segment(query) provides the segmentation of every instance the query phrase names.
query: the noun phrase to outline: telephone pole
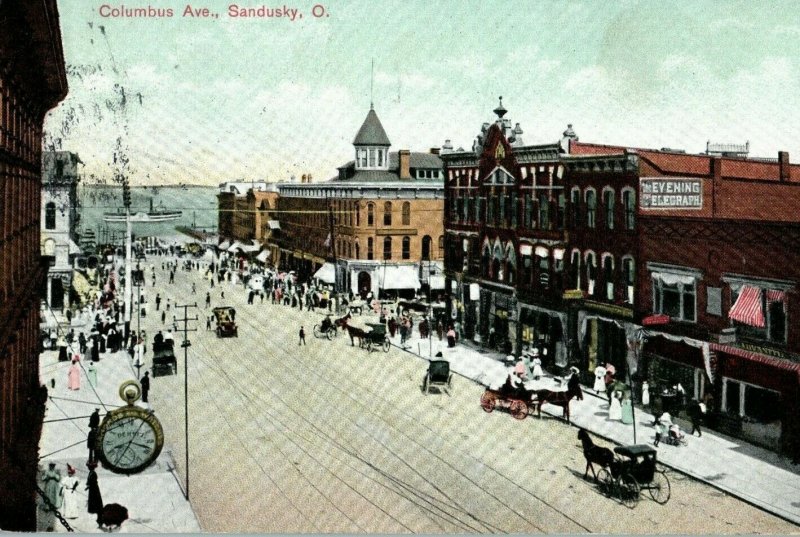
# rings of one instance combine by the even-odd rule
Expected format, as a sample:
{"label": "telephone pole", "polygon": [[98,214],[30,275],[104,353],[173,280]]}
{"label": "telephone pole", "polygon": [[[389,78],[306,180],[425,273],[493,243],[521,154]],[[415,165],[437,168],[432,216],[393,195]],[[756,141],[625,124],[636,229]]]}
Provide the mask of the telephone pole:
{"label": "telephone pole", "polygon": [[335,228],[336,219],[333,212],[333,207],[330,201],[328,203],[329,216],[330,250],[332,253],[334,268],[334,295],[338,297],[339,289],[339,269],[336,255]]}
{"label": "telephone pole", "polygon": [[182,319],[175,319],[176,323],[183,322],[183,339],[181,346],[184,350],[184,390],[185,396],[184,400],[185,420],[185,469],[186,473],[185,484],[185,498],[189,501],[189,443],[188,420],[188,349],[191,345],[188,336],[188,332],[194,332],[198,329],[188,327],[188,321],[197,321],[198,317],[188,318],[188,307],[197,308],[196,303],[189,305],[175,305],[176,309],[180,308],[184,308],[184,314]]}

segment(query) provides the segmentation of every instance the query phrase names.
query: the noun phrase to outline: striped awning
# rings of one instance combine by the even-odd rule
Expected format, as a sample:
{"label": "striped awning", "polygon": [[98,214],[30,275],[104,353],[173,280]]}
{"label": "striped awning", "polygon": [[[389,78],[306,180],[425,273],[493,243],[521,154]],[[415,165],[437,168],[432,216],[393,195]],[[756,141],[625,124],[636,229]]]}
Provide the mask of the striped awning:
{"label": "striped awning", "polygon": [[766,298],[768,303],[777,302],[785,302],[786,296],[785,291],[779,290],[767,290],[767,294]]}
{"label": "striped awning", "polygon": [[728,314],[730,319],[752,326],[763,328],[765,325],[765,320],[762,306],[761,289],[745,285],[741,290],[738,298]]}

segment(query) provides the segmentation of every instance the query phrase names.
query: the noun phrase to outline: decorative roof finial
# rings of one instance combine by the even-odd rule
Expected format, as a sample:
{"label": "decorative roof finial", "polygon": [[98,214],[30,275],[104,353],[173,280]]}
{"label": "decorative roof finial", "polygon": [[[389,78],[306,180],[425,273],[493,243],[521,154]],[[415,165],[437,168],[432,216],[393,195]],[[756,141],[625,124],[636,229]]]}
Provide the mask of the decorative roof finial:
{"label": "decorative roof finial", "polygon": [[499,104],[498,106],[495,110],[494,108],[494,112],[501,120],[503,117],[507,112],[507,110],[503,107],[502,100],[502,96],[500,96],[499,99]]}

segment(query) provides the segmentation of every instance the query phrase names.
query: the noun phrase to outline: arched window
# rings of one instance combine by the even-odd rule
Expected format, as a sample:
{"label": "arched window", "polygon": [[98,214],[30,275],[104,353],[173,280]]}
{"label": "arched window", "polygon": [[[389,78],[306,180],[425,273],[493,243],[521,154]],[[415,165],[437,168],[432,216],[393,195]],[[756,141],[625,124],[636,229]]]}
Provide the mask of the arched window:
{"label": "arched window", "polygon": [[549,202],[547,194],[542,194],[539,198],[539,223],[540,229],[549,230],[550,228]]}
{"label": "arched window", "polygon": [[587,228],[596,228],[596,204],[597,202],[595,189],[589,188],[586,192],[587,221]]}
{"label": "arched window", "polygon": [[580,289],[581,277],[580,279],[581,271],[581,261],[580,252],[577,250],[573,250],[571,258],[570,267],[570,275],[573,286],[573,289]]}
{"label": "arched window", "polygon": [[411,206],[410,202],[404,202],[402,206],[402,225],[410,225],[411,213]]}
{"label": "arched window", "polygon": [[591,251],[586,253],[585,257],[587,280],[588,284],[587,291],[590,296],[595,296],[597,273],[597,265],[596,254]]}
{"label": "arched window", "polygon": [[504,263],[504,257],[502,245],[501,245],[499,240],[496,240],[492,253],[492,274],[494,279],[501,282],[504,282],[504,273],[503,269]]}
{"label": "arched window", "polygon": [[392,238],[388,236],[384,238],[383,245],[383,260],[390,260],[392,257]]}
{"label": "arched window", "polygon": [[360,227],[360,205],[358,201],[357,203],[356,201],[354,211],[355,209],[356,227]]}
{"label": "arched window", "polygon": [[383,222],[384,226],[392,226],[392,202],[384,202],[384,215]]}
{"label": "arched window", "polygon": [[603,255],[603,277],[606,289],[605,298],[610,301],[614,301],[614,259],[612,255]]}
{"label": "arched window", "polygon": [[422,238],[421,249],[421,256],[422,260],[431,260],[431,244],[432,240],[430,236],[426,235]]}
{"label": "arched window", "polygon": [[622,261],[623,276],[626,287],[626,302],[633,305],[634,297],[635,275],[635,265],[633,257],[625,257]]}
{"label": "arched window", "polygon": [[411,258],[410,257],[410,239],[408,236],[404,236],[402,240],[402,259],[406,260]]}
{"label": "arched window", "polygon": [[506,264],[507,282],[511,285],[515,284],[516,264],[516,257],[514,248],[512,243],[509,241],[506,247]]}
{"label": "arched window", "polygon": [[352,243],[347,242],[347,254],[348,258],[352,258]]}
{"label": "arched window", "polygon": [[45,229],[52,230],[56,229],[56,206],[54,202],[50,202],[46,204],[45,213]]}
{"label": "arched window", "polygon": [[484,242],[481,259],[482,258],[481,264],[483,275],[486,279],[491,277],[491,251],[488,240]]}
{"label": "arched window", "polygon": [[374,251],[373,244],[374,242],[372,237],[367,238],[367,259],[369,260],[373,260],[374,258]]}
{"label": "arched window", "polygon": [[373,203],[369,203],[367,207],[367,226],[371,227],[374,226],[374,205]]}
{"label": "arched window", "polygon": [[635,210],[636,198],[633,189],[628,188],[623,191],[622,195],[625,227],[626,230],[633,230],[635,226]]}
{"label": "arched window", "polygon": [[606,228],[610,230],[614,230],[614,206],[615,198],[614,191],[610,189],[603,189],[603,205],[605,213],[605,218]]}
{"label": "arched window", "polygon": [[360,259],[360,247],[358,242],[356,242],[354,246],[355,254],[355,259]]}
{"label": "arched window", "polygon": [[573,229],[577,229],[580,221],[580,206],[581,202],[580,197],[580,190],[576,187],[571,190],[571,212],[572,216],[571,221],[571,226]]}

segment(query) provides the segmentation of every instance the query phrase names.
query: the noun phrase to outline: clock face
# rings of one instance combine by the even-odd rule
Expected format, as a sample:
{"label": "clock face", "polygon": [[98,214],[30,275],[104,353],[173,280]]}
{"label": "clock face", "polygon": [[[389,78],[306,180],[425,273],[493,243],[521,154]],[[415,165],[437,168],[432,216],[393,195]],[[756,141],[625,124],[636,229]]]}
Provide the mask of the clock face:
{"label": "clock face", "polygon": [[97,439],[97,451],[103,467],[117,473],[130,474],[141,472],[156,460],[163,446],[163,431],[157,418],[147,410],[131,406],[110,412],[103,421],[99,429]]}

